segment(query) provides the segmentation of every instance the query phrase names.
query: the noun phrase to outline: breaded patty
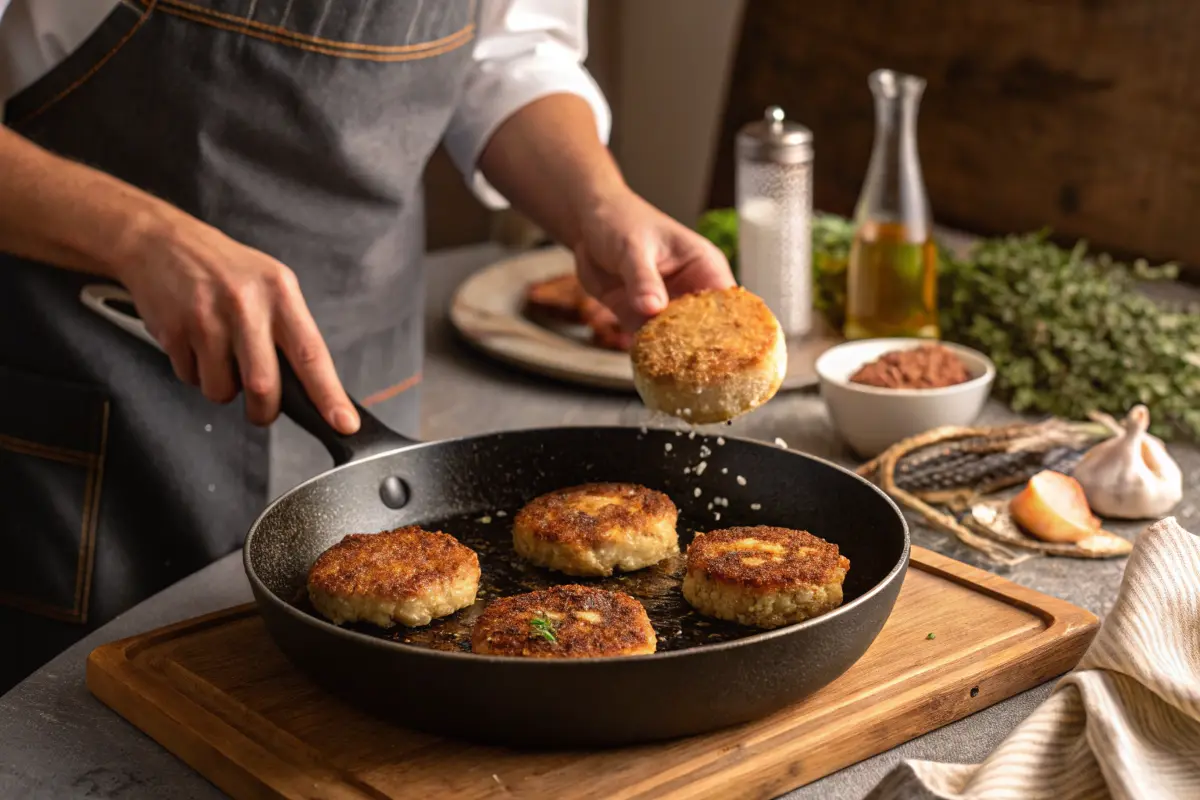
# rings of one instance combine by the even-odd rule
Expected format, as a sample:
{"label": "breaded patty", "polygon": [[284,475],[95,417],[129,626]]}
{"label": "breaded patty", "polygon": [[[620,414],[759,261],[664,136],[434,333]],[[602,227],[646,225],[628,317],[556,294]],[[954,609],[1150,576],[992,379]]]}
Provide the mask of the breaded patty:
{"label": "breaded patty", "polygon": [[699,424],[722,422],[752,410],[767,401],[779,390],[787,370],[787,344],[780,324],[765,303],[758,297],[739,287],[722,290],[709,290],[677,298],[636,333],[631,349],[635,386],[646,407]]}
{"label": "breaded patty", "polygon": [[814,617],[840,606],[843,598],[842,585],[850,565],[849,560],[840,554],[837,546],[807,532],[768,526],[730,528],[697,535],[687,549],[683,594],[688,603],[701,614],[754,627],[773,628]]}
{"label": "breaded patty", "polygon": [[472,636],[472,651],[479,654],[544,658],[577,658],[634,655],[656,652],[656,637],[645,609],[638,601],[626,594],[577,585],[565,585],[496,600],[487,606],[476,622]]}
{"label": "breaded patty", "polygon": [[350,534],[320,555],[310,570],[307,584],[309,596],[316,610],[335,624],[364,620],[386,629],[397,622],[410,627],[421,626],[474,603],[481,573],[477,554],[446,533],[426,531],[417,526],[407,526],[392,531],[375,534]]}
{"label": "breaded patty", "polygon": [[650,566],[679,551],[676,525],[678,510],[667,495],[635,484],[625,483],[593,483],[557,490],[533,499],[515,517],[513,528],[514,547],[517,553],[535,564],[575,576],[609,576],[617,569],[628,572]]}

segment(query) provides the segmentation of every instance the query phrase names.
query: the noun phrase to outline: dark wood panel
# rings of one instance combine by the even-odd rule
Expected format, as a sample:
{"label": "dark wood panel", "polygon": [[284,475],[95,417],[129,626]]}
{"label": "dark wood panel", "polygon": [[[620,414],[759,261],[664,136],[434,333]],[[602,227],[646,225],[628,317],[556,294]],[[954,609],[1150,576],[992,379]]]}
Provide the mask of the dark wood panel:
{"label": "dark wood panel", "polygon": [[835,3],[748,0],[717,156],[711,201],[716,206],[732,203],[733,140],[736,129],[774,102],[815,131],[815,203],[833,212],[850,212],[868,164],[874,114],[866,78],[873,68],[888,67],[924,76],[928,82],[919,122],[920,153],[937,221],[986,235],[1051,226],[1063,239],[1083,238],[1112,252],[1200,264],[1200,227],[1193,220],[1200,199],[1200,35],[1200,5],[1190,0],[1060,0],[1056,2],[996,2],[992,0],[860,0]]}

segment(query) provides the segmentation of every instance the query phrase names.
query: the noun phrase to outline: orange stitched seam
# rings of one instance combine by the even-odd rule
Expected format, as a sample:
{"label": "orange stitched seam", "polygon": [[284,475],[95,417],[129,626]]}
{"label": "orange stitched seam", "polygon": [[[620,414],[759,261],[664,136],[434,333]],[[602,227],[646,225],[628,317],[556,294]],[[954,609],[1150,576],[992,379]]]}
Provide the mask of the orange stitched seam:
{"label": "orange stitched seam", "polygon": [[350,59],[384,62],[399,62],[417,60],[433,57],[454,50],[470,41],[473,36],[474,25],[469,26],[460,32],[461,40],[448,43],[435,50],[429,50],[413,53],[405,53],[393,55],[376,55],[315,46],[278,37],[239,26],[227,24],[175,8],[160,6],[158,11],[223,30],[242,34],[274,43],[326,55]]}
{"label": "orange stitched seam", "polygon": [[133,26],[116,44],[112,49],[101,58],[82,76],[57,95],[49,100],[39,108],[22,118],[11,123],[13,127],[17,127],[28,122],[37,117],[71,93],[89,79],[130,40],[150,16],[159,0],[143,0],[146,6],[145,11]]}
{"label": "orange stitched seam", "polygon": [[[279,26],[271,25],[196,5],[182,0],[160,0],[161,5],[187,10],[202,16],[209,16],[226,20],[239,26],[257,29],[285,37],[298,39],[315,45],[389,54],[414,52],[436,48],[459,37],[466,31],[473,28],[474,24],[470,23],[462,29],[438,39],[409,45],[372,45],[341,41],[301,33]],[[138,0],[144,5],[151,0]]]}
{"label": "orange stitched seam", "polygon": [[95,455],[84,451],[47,445],[8,435],[0,434],[0,449],[62,462],[80,466],[89,466],[94,463]]}
{"label": "orange stitched seam", "polygon": [[110,406],[106,400],[102,410],[99,451],[88,477],[89,496],[85,496],[85,503],[81,534],[81,542],[77,567],[76,592],[74,608],[79,622],[86,623],[88,615],[91,586],[94,568],[95,542],[96,532],[99,522],[99,507],[102,492]]}
{"label": "orange stitched seam", "polygon": [[392,386],[379,391],[369,396],[362,401],[363,407],[369,407],[390,399],[406,391],[421,382],[423,374],[419,372]]}

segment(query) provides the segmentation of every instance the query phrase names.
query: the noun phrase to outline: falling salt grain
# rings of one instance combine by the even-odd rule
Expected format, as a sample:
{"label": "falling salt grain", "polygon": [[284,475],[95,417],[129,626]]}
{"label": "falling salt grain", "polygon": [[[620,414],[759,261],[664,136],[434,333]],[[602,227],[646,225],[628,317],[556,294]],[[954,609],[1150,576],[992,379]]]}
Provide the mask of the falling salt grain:
{"label": "falling salt grain", "polygon": [[506,512],[502,510],[496,512],[495,516],[503,518],[503,517],[507,516],[507,512]]}
{"label": "falling salt grain", "polygon": [[497,774],[492,774],[492,777],[494,781],[498,784],[502,785],[502,784],[501,780]]}
{"label": "falling salt grain", "polygon": [[670,452],[673,448],[672,444],[668,442],[664,444],[664,450]]}
{"label": "falling salt grain", "polygon": [[492,521],[492,516],[485,515],[476,521],[485,524],[490,524]]}
{"label": "falling salt grain", "polygon": [[750,506],[751,510],[752,510],[756,511],[761,510],[761,504],[757,503],[752,503]]}
{"label": "falling salt grain", "polygon": [[212,428],[213,429],[211,424],[206,424],[204,427],[205,432],[212,432]]}
{"label": "falling salt grain", "polygon": [[702,445],[700,449],[700,454],[701,458],[706,458],[711,455],[712,452],[711,449],[706,446]]}
{"label": "falling salt grain", "polygon": [[779,437],[775,437],[774,442],[776,445],[784,449],[787,449],[788,445],[783,439]]}
{"label": "falling salt grain", "polygon": [[722,436],[718,436],[716,440],[717,444],[721,446],[725,445],[725,440]]}
{"label": "falling salt grain", "polygon": [[702,492],[700,488],[698,487],[697,486],[694,490],[694,497],[700,497],[700,496]]}
{"label": "falling salt grain", "polygon": [[738,484],[744,487],[747,483],[746,479],[743,476],[739,475],[736,478]]}
{"label": "falling salt grain", "polygon": [[694,430],[690,431],[688,436],[689,440],[694,439],[696,434]]}
{"label": "falling salt grain", "polygon": [[710,510],[710,512],[713,508],[713,503],[711,502],[710,501],[707,505],[707,510]]}
{"label": "falling salt grain", "polygon": [[682,436],[682,431],[678,430],[676,430],[675,433],[676,436]]}
{"label": "falling salt grain", "polygon": [[702,475],[705,470],[707,465],[705,461],[701,461],[697,466],[695,472],[697,476]]}
{"label": "falling salt grain", "polygon": [[683,415],[686,417],[690,417],[693,411],[689,408],[684,408],[683,411]]}
{"label": "falling salt grain", "polygon": [[685,475],[690,474],[691,470],[691,468],[689,467],[685,467],[684,469],[684,473]]}
{"label": "falling salt grain", "polygon": [[216,486],[215,488],[215,484],[210,484],[207,486],[207,490],[211,493],[211,492],[215,492]]}
{"label": "falling salt grain", "polygon": [[728,474],[728,469],[726,468],[722,468],[721,471],[722,474]]}
{"label": "falling salt grain", "polygon": [[719,521],[722,515],[718,512],[714,512],[714,520]]}
{"label": "falling salt grain", "polygon": [[641,426],[639,430],[640,430],[640,433],[644,435],[647,434],[648,430],[646,426]]}

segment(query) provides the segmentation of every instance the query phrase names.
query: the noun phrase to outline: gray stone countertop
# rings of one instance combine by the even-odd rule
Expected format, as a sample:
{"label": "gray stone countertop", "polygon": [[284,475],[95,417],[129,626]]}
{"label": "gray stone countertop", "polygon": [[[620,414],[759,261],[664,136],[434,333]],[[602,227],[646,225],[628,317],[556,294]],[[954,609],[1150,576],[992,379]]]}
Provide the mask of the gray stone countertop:
{"label": "gray stone countertop", "polygon": [[[147,600],[75,645],[0,699],[0,798],[104,798],[168,800],[223,797],[222,792],[93,698],[83,683],[87,652],[100,644],[251,599],[238,554],[233,554]],[[635,396],[592,391],[532,377],[495,364],[464,347],[451,329],[444,313],[456,284],[473,270],[505,254],[497,246],[485,245],[436,254],[430,258],[428,292],[428,355],[424,370],[422,432],[426,440],[555,424],[644,424],[648,415]],[[1048,683],[788,794],[788,800],[862,797],[898,761],[905,758],[978,763],[1051,692]],[[1003,570],[947,535],[914,524],[913,542],[1001,574],[1019,583],[1080,605],[1102,616],[1112,606],[1125,560],[1033,559]],[[769,441],[781,436],[790,446],[852,467],[856,462],[830,429],[819,396],[808,391],[782,394],[760,410],[736,422],[729,433]],[[277,446],[272,466],[272,492],[277,494],[327,466],[327,458],[316,443],[285,422],[276,427]],[[1172,447],[1189,483],[1177,516],[1185,528],[1200,529],[1200,448]],[[993,423],[1012,418],[999,404],[990,405],[982,422]],[[1116,527],[1121,533],[1136,534],[1142,525]]]}

